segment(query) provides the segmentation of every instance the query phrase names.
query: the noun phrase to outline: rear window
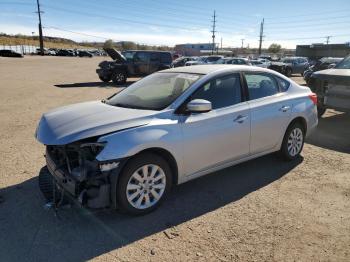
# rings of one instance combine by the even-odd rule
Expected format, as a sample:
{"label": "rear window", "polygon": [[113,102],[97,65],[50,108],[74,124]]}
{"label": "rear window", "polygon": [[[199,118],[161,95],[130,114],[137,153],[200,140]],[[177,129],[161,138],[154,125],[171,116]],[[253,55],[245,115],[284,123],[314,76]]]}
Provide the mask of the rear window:
{"label": "rear window", "polygon": [[283,92],[287,91],[290,85],[290,83],[286,80],[283,79],[279,77],[276,77],[276,79],[280,88],[280,91]]}

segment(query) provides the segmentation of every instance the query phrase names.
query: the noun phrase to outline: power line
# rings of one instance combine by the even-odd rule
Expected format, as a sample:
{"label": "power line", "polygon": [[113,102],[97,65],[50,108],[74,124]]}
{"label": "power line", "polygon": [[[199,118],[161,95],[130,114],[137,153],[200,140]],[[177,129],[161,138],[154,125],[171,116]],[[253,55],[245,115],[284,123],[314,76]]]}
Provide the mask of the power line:
{"label": "power line", "polygon": [[[322,39],[328,36],[316,36],[318,37],[314,36],[316,37],[309,37],[293,38],[281,38],[278,40],[305,40],[318,39]],[[329,36],[333,38],[336,37],[341,37],[348,36],[350,39],[350,35],[348,34],[338,34],[340,35],[335,35]]]}
{"label": "power line", "polygon": [[265,17],[268,19],[286,19],[298,17],[313,16],[318,16],[322,15],[324,18],[323,14],[341,13],[344,12],[350,12],[350,9],[341,9],[343,10],[338,10],[328,11],[322,12],[312,13],[296,14],[292,16],[269,17]]}

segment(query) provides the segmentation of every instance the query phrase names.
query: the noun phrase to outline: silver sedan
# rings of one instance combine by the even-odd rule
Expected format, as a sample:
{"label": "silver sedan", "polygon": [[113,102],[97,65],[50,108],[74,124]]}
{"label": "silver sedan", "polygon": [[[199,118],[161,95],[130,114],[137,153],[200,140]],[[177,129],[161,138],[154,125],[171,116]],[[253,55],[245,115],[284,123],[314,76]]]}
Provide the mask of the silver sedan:
{"label": "silver sedan", "polygon": [[248,66],[220,65],[200,65],[193,67],[180,67],[158,72],[144,78],[106,100],[81,103],[56,109],[44,114],[41,119],[37,129],[36,136],[39,141],[47,146],[45,155],[49,174],[39,181],[51,180],[56,186],[54,192],[61,191],[60,195],[69,194],[73,199],[90,208],[117,208],[133,214],[142,214],[154,210],[167,195],[172,185],[182,183],[229,166],[274,152],[278,152],[287,160],[292,160],[298,157],[302,150],[305,138],[317,125],[317,98],[308,87],[301,86],[277,72],[262,68]]}

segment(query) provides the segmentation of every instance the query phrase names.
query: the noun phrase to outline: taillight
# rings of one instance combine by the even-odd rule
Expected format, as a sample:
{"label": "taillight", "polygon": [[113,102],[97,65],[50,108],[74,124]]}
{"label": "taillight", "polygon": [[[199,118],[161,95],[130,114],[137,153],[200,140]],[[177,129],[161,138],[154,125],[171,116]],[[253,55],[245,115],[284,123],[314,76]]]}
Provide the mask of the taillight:
{"label": "taillight", "polygon": [[309,97],[312,101],[314,105],[317,105],[317,100],[318,102],[317,97],[318,96],[314,93],[310,93],[312,94],[308,95]]}

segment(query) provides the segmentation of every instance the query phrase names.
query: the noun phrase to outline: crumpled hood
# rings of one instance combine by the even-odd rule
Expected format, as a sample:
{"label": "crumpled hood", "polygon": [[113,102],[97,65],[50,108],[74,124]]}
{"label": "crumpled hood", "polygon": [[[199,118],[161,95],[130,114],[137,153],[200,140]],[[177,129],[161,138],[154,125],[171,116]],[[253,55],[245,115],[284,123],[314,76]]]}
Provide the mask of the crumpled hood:
{"label": "crumpled hood", "polygon": [[74,142],[86,138],[103,135],[109,133],[129,128],[145,125],[149,123],[154,115],[159,112],[148,110],[131,109],[112,106],[98,101],[93,101],[91,102],[87,102],[75,104],[58,108],[43,114],[36,131],[35,135],[38,141],[46,145],[62,145]]}
{"label": "crumpled hood", "polygon": [[284,66],[288,65],[288,63],[282,62],[271,62],[271,65],[278,66]]}

